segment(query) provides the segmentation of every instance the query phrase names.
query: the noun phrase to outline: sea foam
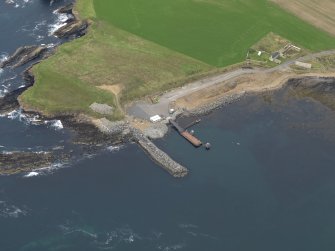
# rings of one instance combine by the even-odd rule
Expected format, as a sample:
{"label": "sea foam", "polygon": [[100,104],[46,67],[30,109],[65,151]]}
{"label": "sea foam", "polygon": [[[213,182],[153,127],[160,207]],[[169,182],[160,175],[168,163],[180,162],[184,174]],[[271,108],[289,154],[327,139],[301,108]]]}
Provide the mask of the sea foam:
{"label": "sea foam", "polygon": [[45,121],[44,123],[52,128],[57,129],[55,130],[60,130],[64,128],[63,124],[62,124],[61,120],[52,120],[50,121]]}
{"label": "sea foam", "polygon": [[56,22],[53,24],[49,25],[49,29],[48,31],[50,36],[52,36],[56,30],[57,31],[60,28],[66,25],[66,23],[71,17],[72,19],[72,15],[60,13],[58,13],[55,11],[54,13],[57,17]]}
{"label": "sea foam", "polygon": [[28,178],[31,177],[37,176],[40,174],[37,172],[33,172],[35,171],[31,172],[25,175],[24,177]]}

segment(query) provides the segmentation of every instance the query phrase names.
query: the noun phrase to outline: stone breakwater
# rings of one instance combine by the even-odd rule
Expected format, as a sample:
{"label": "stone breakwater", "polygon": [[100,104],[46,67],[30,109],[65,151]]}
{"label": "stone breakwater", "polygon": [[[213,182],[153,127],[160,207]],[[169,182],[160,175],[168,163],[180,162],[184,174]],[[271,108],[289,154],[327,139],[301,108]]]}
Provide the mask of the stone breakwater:
{"label": "stone breakwater", "polygon": [[167,154],[161,150],[151,141],[139,130],[130,126],[128,123],[120,121],[121,122],[112,122],[106,119],[99,119],[101,120],[95,121],[95,125],[103,132],[107,134],[120,134],[124,136],[130,135],[130,138],[140,146],[151,158],[173,176],[177,178],[183,177],[188,174],[188,169],[181,165],[175,161]]}
{"label": "stone breakwater", "polygon": [[148,153],[150,157],[167,171],[173,176],[177,178],[185,177],[188,173],[188,169],[178,163],[171,158],[171,157],[161,150],[154,144],[145,136],[137,129],[133,128],[131,129],[134,141],[138,143],[138,145],[140,145],[144,151]]}

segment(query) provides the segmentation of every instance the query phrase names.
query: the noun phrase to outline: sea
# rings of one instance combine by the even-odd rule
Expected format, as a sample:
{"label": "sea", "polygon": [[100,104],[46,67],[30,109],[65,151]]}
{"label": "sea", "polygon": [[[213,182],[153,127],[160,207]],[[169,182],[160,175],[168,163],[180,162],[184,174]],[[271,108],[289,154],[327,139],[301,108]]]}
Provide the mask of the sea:
{"label": "sea", "polygon": [[[209,152],[202,148],[195,149],[172,129],[164,139],[155,140],[156,144],[174,159],[187,167],[191,173],[183,179],[175,179],[157,165],[135,144],[116,145],[91,153],[81,150],[67,163],[58,163],[32,172],[0,177],[0,251],[93,251],[97,250],[180,251],[335,251],[335,112],[317,101],[296,95],[294,89],[287,87],[278,91],[245,97],[202,118],[202,122],[192,128],[200,139],[213,145]],[[56,14],[55,9],[71,1],[21,0],[0,0],[0,56],[2,60],[14,52],[20,45],[47,44],[51,48],[65,41],[52,36],[52,31],[64,23],[69,16]],[[72,134],[57,120],[35,125],[34,119],[17,110],[0,116],[0,151],[9,153],[13,151],[48,151],[52,149],[73,149],[71,141]],[[18,69],[5,69],[0,72],[0,96],[5,94],[25,84],[20,75],[26,66]]]}

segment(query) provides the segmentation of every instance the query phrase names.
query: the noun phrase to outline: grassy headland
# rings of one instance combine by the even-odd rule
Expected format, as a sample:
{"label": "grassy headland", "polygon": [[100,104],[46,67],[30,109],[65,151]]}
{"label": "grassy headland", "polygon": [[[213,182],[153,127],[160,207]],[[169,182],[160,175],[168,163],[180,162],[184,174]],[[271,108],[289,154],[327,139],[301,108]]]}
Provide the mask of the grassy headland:
{"label": "grassy headland", "polygon": [[[24,108],[36,110],[49,115],[55,115],[61,113],[82,113],[97,117],[101,116],[88,109],[92,102],[105,103],[114,107],[116,111],[110,119],[120,119],[123,115],[121,105],[148,95],[156,94],[183,85],[187,79],[219,67],[243,61],[249,48],[263,37],[270,32],[274,32],[302,47],[314,51],[335,48],[335,38],[313,27],[265,0],[241,0],[237,1],[221,0],[203,0],[199,1],[189,0],[167,1],[157,0],[76,0],[75,13],[82,19],[89,19],[91,24],[87,35],[72,42],[61,45],[54,55],[33,68],[36,79],[35,85],[20,97],[20,101]],[[112,91],[101,90],[101,86],[118,86],[121,92],[118,96]]]}
{"label": "grassy headland", "polygon": [[[121,119],[122,113],[116,103],[114,94],[98,88],[99,86],[118,85],[122,87],[122,94],[120,100],[124,103],[140,98],[144,96],[161,92],[175,87],[182,84],[181,80],[194,74],[209,71],[212,67],[207,64],[138,37],[102,21],[94,20],[90,28],[89,33],[85,36],[60,46],[54,55],[33,68],[33,74],[37,77],[34,86],[24,93],[20,98],[22,105],[26,108],[40,111],[49,115],[66,112],[71,113],[83,113],[98,116],[89,109],[89,105],[95,102],[108,104],[117,110],[113,119]],[[81,3],[89,0],[78,0],[78,11],[85,10],[79,16],[92,17],[93,12]]]}

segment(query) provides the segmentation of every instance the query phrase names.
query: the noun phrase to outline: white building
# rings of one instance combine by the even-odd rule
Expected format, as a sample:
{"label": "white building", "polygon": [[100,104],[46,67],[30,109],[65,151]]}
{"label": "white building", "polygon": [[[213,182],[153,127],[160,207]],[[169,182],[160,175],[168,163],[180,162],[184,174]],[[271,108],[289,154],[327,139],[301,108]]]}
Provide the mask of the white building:
{"label": "white building", "polygon": [[155,116],[150,117],[150,121],[154,123],[161,121],[162,119],[159,115],[155,115]]}

